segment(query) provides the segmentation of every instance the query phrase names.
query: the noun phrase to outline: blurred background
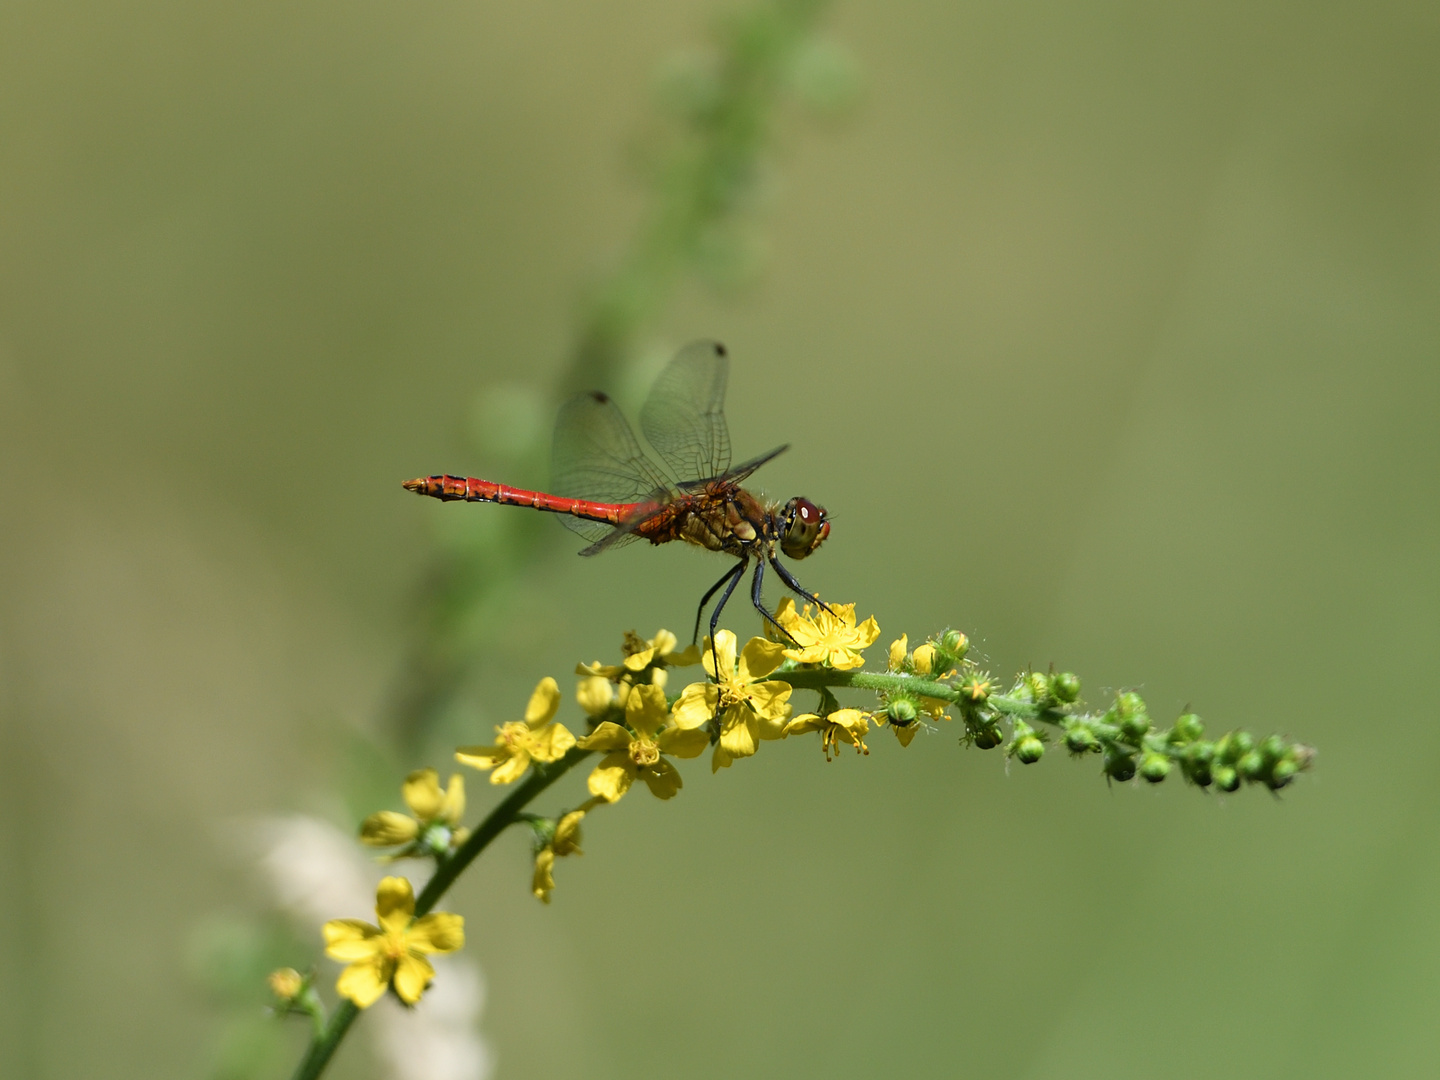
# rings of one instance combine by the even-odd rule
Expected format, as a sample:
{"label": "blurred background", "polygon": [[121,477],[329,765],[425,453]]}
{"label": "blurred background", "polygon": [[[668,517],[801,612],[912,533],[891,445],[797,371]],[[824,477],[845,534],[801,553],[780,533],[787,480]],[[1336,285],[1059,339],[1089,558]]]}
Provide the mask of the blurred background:
{"label": "blurred background", "polygon": [[[530,897],[528,839],[504,836],[453,899],[467,919],[479,1071],[501,1078],[650,1076],[1297,1077],[1426,1074],[1440,1053],[1440,862],[1432,687],[1439,673],[1440,15],[1432,4],[1194,3],[664,3],[211,5],[17,0],[0,8],[0,801],[0,1074],[16,1077],[288,1076],[305,1026],[264,1021],[264,971],[318,957],[318,920],[290,927],[254,858],[255,822],[302,813],[349,831],[370,809],[397,807],[400,778],[517,717],[538,677],[616,655],[623,630],[688,629],[696,598],[724,567],[700,552],[641,546],[581,561],[576,538],[537,514],[415,499],[398,482],[440,470],[541,485],[553,409],[576,386],[604,386],[633,408],[657,365],[688,339],[716,336],[732,349],[729,414],[737,458],[793,443],[758,479],[772,496],[808,495],[834,512],[834,533],[801,580],[878,618],[882,640],[960,626],[1000,673],[1053,663],[1083,676],[1089,701],[1136,686],[1163,723],[1189,704],[1216,731],[1241,725],[1318,745],[1317,768],[1283,796],[1105,785],[1095,761],[1017,767],[957,744],[953,724],[903,749],[877,732],[870,757],[826,763],[812,739],[776,744],[716,778],[698,761],[672,804],[637,795],[586,823],[586,858],[563,861],[551,907]],[[336,1077],[393,1076],[365,1020],[336,1058]],[[557,786],[546,808],[579,801],[579,774]],[[495,798],[473,772],[471,821]],[[726,621],[755,632],[738,602]]]}

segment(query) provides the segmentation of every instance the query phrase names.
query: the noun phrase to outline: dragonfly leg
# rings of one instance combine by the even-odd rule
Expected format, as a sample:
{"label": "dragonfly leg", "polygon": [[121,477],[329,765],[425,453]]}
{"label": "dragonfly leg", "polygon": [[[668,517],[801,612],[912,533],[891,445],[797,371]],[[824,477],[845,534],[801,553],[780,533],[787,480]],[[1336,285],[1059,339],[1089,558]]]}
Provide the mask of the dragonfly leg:
{"label": "dragonfly leg", "polygon": [[752,581],[752,603],[756,610],[761,614],[764,621],[761,625],[767,629],[772,627],[794,646],[799,647],[792,635],[782,626],[777,622],[773,614],[764,607],[762,591],[763,583],[764,560],[757,558],[755,572]]}
{"label": "dragonfly leg", "polygon": [[736,577],[743,572],[745,563],[742,561],[729,569],[704,595],[698,607],[692,637],[692,644],[698,643],[698,633],[705,609],[714,594],[729,582],[732,577]]}
{"label": "dragonfly leg", "polygon": [[709,624],[713,668],[716,681],[720,681],[720,669],[715,643],[715,638],[721,613],[734,591],[748,564],[748,555],[740,560],[726,576],[729,580],[728,584],[712,612]]}
{"label": "dragonfly leg", "polygon": [[804,599],[815,604],[833,615],[834,611],[816,596],[807,591],[772,552],[769,556],[769,562],[788,588]]}

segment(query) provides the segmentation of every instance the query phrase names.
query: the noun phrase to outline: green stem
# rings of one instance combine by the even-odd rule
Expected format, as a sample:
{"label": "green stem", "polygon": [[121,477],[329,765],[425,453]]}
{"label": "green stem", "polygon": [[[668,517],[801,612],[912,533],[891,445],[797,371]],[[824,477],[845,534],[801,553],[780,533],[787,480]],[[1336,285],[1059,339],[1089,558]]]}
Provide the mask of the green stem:
{"label": "green stem", "polygon": [[[552,763],[536,765],[525,780],[491,811],[454,855],[439,866],[416,900],[415,915],[419,917],[431,911],[455,880],[503,830],[516,821],[526,805],[579,762],[590,756],[591,752],[572,747],[564,757]],[[314,1080],[319,1077],[360,1011],[350,1000],[344,999],[338,1006],[323,1029],[312,1041],[304,1058],[293,1075],[293,1080]]]}

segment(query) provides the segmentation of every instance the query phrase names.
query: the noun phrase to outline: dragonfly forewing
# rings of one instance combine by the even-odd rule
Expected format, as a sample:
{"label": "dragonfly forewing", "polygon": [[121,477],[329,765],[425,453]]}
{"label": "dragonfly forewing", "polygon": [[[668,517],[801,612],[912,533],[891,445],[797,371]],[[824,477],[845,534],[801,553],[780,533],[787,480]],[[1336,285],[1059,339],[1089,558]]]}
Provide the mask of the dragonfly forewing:
{"label": "dragonfly forewing", "polygon": [[729,363],[725,348],[718,342],[701,340],[683,348],[659,375],[640,412],[640,426],[647,440],[682,483],[718,477],[726,472],[731,462],[731,444],[723,411]]}

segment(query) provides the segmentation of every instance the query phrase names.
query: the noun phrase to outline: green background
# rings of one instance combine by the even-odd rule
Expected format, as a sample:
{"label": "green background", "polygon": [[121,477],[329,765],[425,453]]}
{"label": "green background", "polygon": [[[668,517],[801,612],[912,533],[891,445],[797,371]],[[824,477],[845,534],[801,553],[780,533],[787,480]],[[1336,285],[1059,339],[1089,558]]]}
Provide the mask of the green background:
{"label": "green background", "polygon": [[[1188,703],[1212,726],[1281,732],[1320,747],[1316,770],[1283,797],[1105,785],[1095,761],[1019,767],[957,746],[953,725],[902,750],[886,732],[828,766],[811,739],[775,745],[715,778],[697,761],[672,804],[638,793],[586,825],[586,858],[563,861],[553,906],[530,898],[525,840],[506,836],[456,896],[490,987],[483,1027],[505,1078],[572,1076],[1324,1077],[1425,1075],[1440,1055],[1436,739],[1440,499],[1440,13],[1424,3],[951,3],[841,4],[828,29],[856,57],[865,91],[843,124],[785,119],[760,215],[768,254],[758,284],[729,296],[685,288],[645,347],[656,355],[700,335],[724,339],[734,356],[729,412],[737,457],[794,444],[758,477],[771,495],[806,494],[834,512],[834,533],[801,580],[878,618],[883,639],[960,625],[1001,672],[1053,663],[1082,674],[1090,700],[1136,685],[1165,722]],[[13,3],[0,8],[0,656],[1,1073],[18,1077],[201,1075],[222,1013],[185,966],[191,928],[216,911],[248,911],[260,895],[224,838],[236,818],[334,805],[348,732],[375,728],[397,678],[435,529],[514,511],[422,503],[397,484],[423,472],[480,470],[476,402],[499,385],[548,396],[565,365],[587,285],[614,263],[643,206],[625,152],[645,123],[653,74],[667,55],[704,45],[710,4]],[[722,569],[713,556],[637,546],[591,562],[557,526],[549,550],[486,628],[502,658],[456,725],[473,742],[518,713],[537,677],[615,653],[622,630],[686,629],[696,596]],[[360,1037],[342,1049],[338,1075],[368,1075]],[[472,773],[476,809],[493,797]]]}

